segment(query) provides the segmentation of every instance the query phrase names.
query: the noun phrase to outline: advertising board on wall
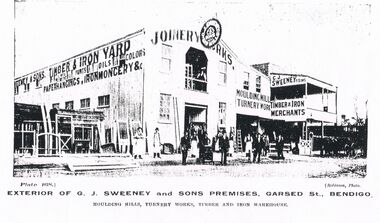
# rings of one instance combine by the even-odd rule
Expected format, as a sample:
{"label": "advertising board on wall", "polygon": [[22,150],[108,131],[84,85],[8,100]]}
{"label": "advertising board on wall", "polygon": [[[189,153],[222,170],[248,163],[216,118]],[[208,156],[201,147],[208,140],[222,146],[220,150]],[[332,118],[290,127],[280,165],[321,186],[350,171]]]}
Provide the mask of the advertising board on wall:
{"label": "advertising board on wall", "polygon": [[272,74],[271,77],[271,87],[280,87],[297,85],[306,83],[306,77],[298,76],[294,75],[280,74]]}
{"label": "advertising board on wall", "polygon": [[279,100],[275,100],[271,102],[271,118],[276,119],[288,121],[304,121],[306,117],[306,113],[305,100],[301,98],[302,99],[291,99]]}
{"label": "advertising board on wall", "polygon": [[[167,30],[163,30],[157,31],[153,34],[153,38],[151,39],[151,43],[154,45],[174,41],[180,41],[197,43],[201,43],[202,41],[202,33],[196,31],[180,29],[171,29]],[[235,63],[233,56],[230,51],[225,45],[222,41],[218,41],[218,42],[207,48],[202,45],[205,49],[209,49],[217,53],[222,60],[226,61],[228,65],[231,65]],[[219,38],[220,40],[220,35]]]}
{"label": "advertising board on wall", "polygon": [[71,58],[47,67],[22,77],[15,80],[15,88],[18,88],[23,85],[26,86],[27,91],[37,89],[35,90],[41,89],[45,93],[54,91],[79,85],[83,85],[92,82],[104,79],[115,77],[133,72],[138,71],[143,69],[143,63],[141,58],[145,56],[145,48],[135,40],[124,38],[123,39],[86,52],[77,56]]}
{"label": "advertising board on wall", "polygon": [[270,101],[270,96],[259,93],[248,91],[249,90],[236,89],[236,105],[237,113],[248,115],[257,116],[268,118],[270,118],[270,108],[271,110]]}

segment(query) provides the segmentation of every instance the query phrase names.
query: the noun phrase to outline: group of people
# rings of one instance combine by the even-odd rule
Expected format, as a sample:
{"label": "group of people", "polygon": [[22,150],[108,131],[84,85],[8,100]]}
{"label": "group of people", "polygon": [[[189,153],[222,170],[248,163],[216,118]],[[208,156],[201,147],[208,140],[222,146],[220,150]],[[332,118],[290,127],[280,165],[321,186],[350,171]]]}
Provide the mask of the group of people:
{"label": "group of people", "polygon": [[[139,127],[134,137],[133,155],[134,159],[142,159],[142,157],[145,153],[146,142],[146,138],[143,133],[143,128]],[[153,158],[160,158],[161,148],[162,147],[160,134],[158,128],[155,128],[155,131],[153,137]]]}
{"label": "group of people", "polygon": [[219,130],[218,134],[213,138],[213,144],[212,146],[213,150],[217,152],[220,151],[221,155],[221,164],[223,165],[227,165],[227,160],[228,154],[230,147],[230,140],[228,136],[227,137],[227,132],[224,130]]}
{"label": "group of people", "polygon": [[[202,156],[199,154],[203,153],[205,146],[209,145],[211,142],[204,127],[201,127],[197,129],[192,128],[191,130],[187,131],[185,135],[181,140],[181,148],[186,152],[181,154],[186,154],[186,158],[189,152],[191,157],[199,158]],[[134,137],[133,150],[133,155],[134,159],[142,159],[142,157],[145,153],[146,142],[146,138],[143,133],[143,129],[139,126]],[[153,158],[161,158],[160,153],[161,155],[161,150],[162,146],[160,133],[159,132],[159,128],[155,128],[155,131],[153,135],[153,144],[152,146]],[[191,133],[191,136],[188,134]]]}
{"label": "group of people", "polygon": [[251,162],[256,163],[254,162],[260,163],[261,159],[261,155],[262,155],[266,156],[269,150],[269,136],[265,134],[262,134],[258,133],[255,135],[248,133],[244,140],[245,142],[245,150],[247,154],[248,152],[248,161]]}
{"label": "group of people", "polygon": [[[219,152],[221,156],[221,160],[220,161],[222,165],[227,165],[227,159],[229,150],[231,146],[231,141],[233,146],[232,133],[229,138],[225,130],[219,130],[218,134],[214,138],[213,136],[212,143],[208,136],[208,135],[204,128],[200,131],[185,131],[184,135],[181,139],[180,145],[182,156],[182,164],[186,166],[186,160],[189,154],[192,157],[198,158],[200,163],[204,163],[205,159],[206,147],[210,146],[211,142],[211,146],[213,152]],[[189,136],[189,132],[193,135]]]}
{"label": "group of people", "polygon": [[[186,160],[188,156],[198,158],[201,163],[204,163],[205,159],[206,147],[211,146],[213,152],[219,152],[221,156],[221,160],[220,161],[222,165],[227,165],[227,158],[229,155],[229,150],[234,148],[234,139],[232,131],[229,137],[224,129],[220,129],[216,135],[210,140],[207,133],[206,128],[201,126],[197,129],[192,128],[188,131],[185,131],[184,135],[181,139],[180,143],[180,147],[182,155],[182,164],[186,166]],[[261,159],[261,155],[266,156],[268,155],[270,145],[269,140],[269,135],[260,133],[254,134],[248,133],[244,139],[245,145],[245,150],[248,155],[248,161],[255,163],[255,162],[260,163]],[[145,148],[146,138],[143,133],[143,129],[139,127],[134,138],[135,140],[133,150],[134,159],[142,159],[142,157],[145,153]],[[159,129],[155,127],[155,131],[153,135],[153,145],[152,149],[153,153],[153,158],[160,158],[162,144]],[[284,159],[283,150],[284,144],[284,140],[281,134],[276,135],[273,131],[273,138],[276,144],[276,148],[278,159]]]}
{"label": "group of people", "polygon": [[[247,154],[248,152],[248,161],[251,162],[256,163],[254,162],[260,163],[261,159],[261,155],[266,156],[267,156],[269,151],[270,143],[269,135],[257,133],[258,134],[252,134],[248,133],[244,140],[245,144],[245,150]],[[280,134],[277,136],[275,132],[273,132],[273,137],[277,154],[278,159],[284,159],[283,150],[284,144],[284,140],[282,135]]]}
{"label": "group of people", "polygon": [[186,160],[188,156],[195,158],[198,158],[202,163],[203,156],[205,149],[210,143],[211,142],[208,136],[208,134],[206,130],[206,126],[197,126],[191,125],[189,130],[185,131],[185,135],[181,138],[180,147],[182,155],[182,164],[186,166]]}

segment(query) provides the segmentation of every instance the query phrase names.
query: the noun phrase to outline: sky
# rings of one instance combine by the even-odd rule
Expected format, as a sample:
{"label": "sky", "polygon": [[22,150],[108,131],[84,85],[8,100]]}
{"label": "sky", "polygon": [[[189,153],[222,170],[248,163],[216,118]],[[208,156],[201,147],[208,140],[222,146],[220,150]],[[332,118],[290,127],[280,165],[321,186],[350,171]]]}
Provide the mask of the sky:
{"label": "sky", "polygon": [[196,1],[97,1],[83,0],[33,1],[28,0],[15,3],[15,34],[16,38],[15,51],[15,76],[23,75],[121,37],[143,28],[158,30],[172,28],[200,29],[204,22],[215,16],[222,23],[222,38],[244,63],[250,64],[270,62],[282,67],[290,72],[305,74],[338,86],[338,115],[344,114],[348,117],[354,116],[354,105],[356,100],[359,116],[365,117],[366,109],[365,102],[370,95],[371,69],[371,25],[372,21],[371,6],[360,1],[344,1],[339,3],[322,1],[294,1],[290,2],[266,1]]}

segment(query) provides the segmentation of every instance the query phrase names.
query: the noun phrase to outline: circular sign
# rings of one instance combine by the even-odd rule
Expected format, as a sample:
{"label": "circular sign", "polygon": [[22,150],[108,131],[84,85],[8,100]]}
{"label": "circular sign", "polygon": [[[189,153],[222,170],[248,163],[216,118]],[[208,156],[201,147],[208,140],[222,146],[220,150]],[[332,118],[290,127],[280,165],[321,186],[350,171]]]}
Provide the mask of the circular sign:
{"label": "circular sign", "polygon": [[203,26],[200,33],[201,44],[205,47],[207,48],[211,48],[217,44],[220,41],[222,30],[220,22],[216,19],[212,18],[213,19],[208,20]]}

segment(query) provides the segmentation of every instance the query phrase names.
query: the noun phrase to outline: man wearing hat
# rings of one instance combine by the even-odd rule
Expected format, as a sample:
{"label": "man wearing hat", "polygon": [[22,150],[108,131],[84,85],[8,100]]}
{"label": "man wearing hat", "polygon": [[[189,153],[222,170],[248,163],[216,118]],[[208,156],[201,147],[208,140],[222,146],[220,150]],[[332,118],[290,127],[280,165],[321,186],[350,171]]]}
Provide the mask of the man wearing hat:
{"label": "man wearing hat", "polygon": [[284,144],[284,140],[281,133],[280,132],[276,138],[275,132],[273,132],[275,137],[276,144],[276,148],[278,156],[278,159],[284,159],[283,150]]}
{"label": "man wearing hat", "polygon": [[260,163],[260,159],[262,151],[265,146],[265,143],[263,137],[260,133],[257,133],[256,137],[255,148],[253,160],[254,163],[256,160],[257,157],[257,163]]}

